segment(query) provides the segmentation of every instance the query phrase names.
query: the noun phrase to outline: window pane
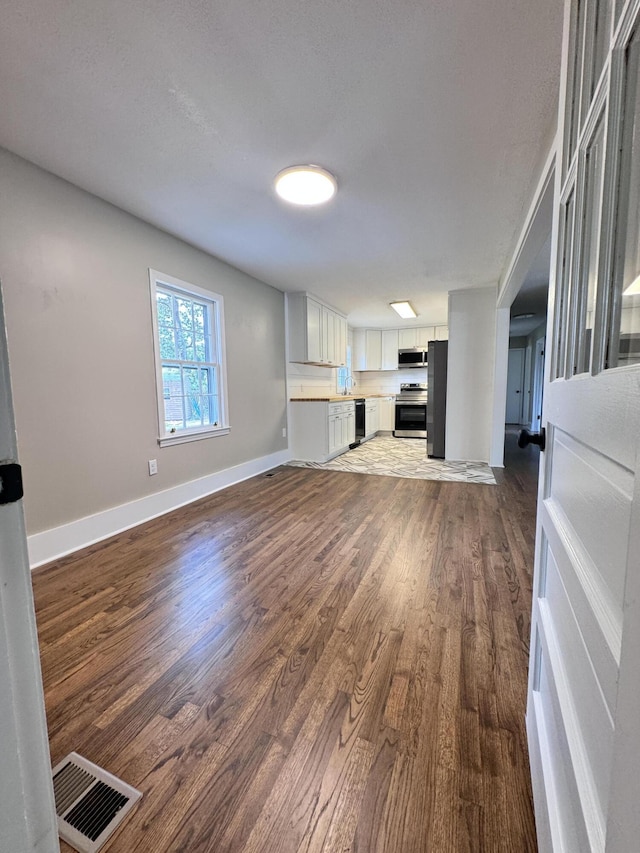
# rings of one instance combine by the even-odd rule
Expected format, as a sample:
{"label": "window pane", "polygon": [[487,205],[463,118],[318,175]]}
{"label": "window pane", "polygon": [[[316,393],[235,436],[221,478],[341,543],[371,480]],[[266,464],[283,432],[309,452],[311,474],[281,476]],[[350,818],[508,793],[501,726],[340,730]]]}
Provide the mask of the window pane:
{"label": "window pane", "polygon": [[184,421],[183,398],[181,374],[180,367],[162,367],[163,391],[165,418],[165,428],[167,432],[178,429],[184,428]]}
{"label": "window pane", "polygon": [[177,304],[180,325],[185,330],[193,330],[192,303],[190,300],[179,298],[176,300]]}
{"label": "window pane", "polygon": [[607,362],[608,367],[640,363],[640,72],[640,40],[637,32],[627,52],[625,108],[618,190],[618,204],[616,228],[616,246],[610,335]]}
{"label": "window pane", "polygon": [[206,307],[198,303],[194,303],[194,331],[195,361],[209,361],[206,344],[205,322],[206,312]]}
{"label": "window pane", "polygon": [[188,428],[201,425],[201,410],[199,376],[199,372],[198,368],[183,368],[183,381],[185,397],[185,411]]}
{"label": "window pane", "polygon": [[177,356],[174,335],[174,331],[172,327],[159,326],[158,330],[160,346],[160,354],[162,359],[169,359],[174,360]]}
{"label": "window pane", "polygon": [[593,95],[596,86],[603,69],[609,46],[611,37],[612,0],[596,0],[594,46],[591,74],[590,97]]}
{"label": "window pane", "polygon": [[559,257],[561,261],[558,277],[556,296],[555,315],[555,366],[554,377],[559,378],[565,376],[566,366],[567,341],[570,328],[569,319],[569,298],[571,277],[574,224],[574,212],[575,192],[573,189],[563,211],[561,239]]}
{"label": "window pane", "polygon": [[567,157],[563,168],[567,169],[575,151],[580,121],[580,106],[583,99],[582,94],[582,70],[584,53],[586,6],[586,0],[580,0],[575,6],[573,23],[574,27],[573,36],[575,47],[573,54],[574,59],[571,71],[571,78],[567,95],[566,116],[566,147]]}
{"label": "window pane", "polygon": [[163,293],[157,292],[156,296],[157,302],[157,311],[158,323],[161,325],[172,325],[172,318],[171,297],[168,295]]}
{"label": "window pane", "polygon": [[219,420],[218,407],[218,399],[216,395],[202,395],[201,400],[201,406],[203,418],[203,425],[209,425],[218,426],[220,422]]}
{"label": "window pane", "polygon": [[595,313],[599,250],[604,158],[604,119],[601,119],[586,154],[583,246],[581,256],[581,273],[578,281],[577,306],[578,313],[577,326],[579,331],[574,354],[573,374],[587,372],[590,366]]}

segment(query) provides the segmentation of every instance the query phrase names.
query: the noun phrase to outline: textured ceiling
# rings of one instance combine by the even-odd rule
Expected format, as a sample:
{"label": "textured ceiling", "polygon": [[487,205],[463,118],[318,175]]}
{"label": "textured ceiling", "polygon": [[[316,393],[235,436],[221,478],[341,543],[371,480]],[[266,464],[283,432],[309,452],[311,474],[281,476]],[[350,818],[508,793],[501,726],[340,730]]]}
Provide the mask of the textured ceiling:
{"label": "textured ceiling", "polygon": [[[3,4],[0,34],[0,145],[283,290],[310,290],[347,313],[352,324],[395,325],[388,301],[410,297],[425,322],[445,311],[447,290],[492,284],[499,281],[522,221],[555,119],[560,57],[562,0],[385,0],[246,0],[242,2],[143,0],[23,0]],[[322,164],[337,176],[340,191],[332,204],[317,210],[291,208],[274,196],[271,180],[281,168],[303,162]]]}

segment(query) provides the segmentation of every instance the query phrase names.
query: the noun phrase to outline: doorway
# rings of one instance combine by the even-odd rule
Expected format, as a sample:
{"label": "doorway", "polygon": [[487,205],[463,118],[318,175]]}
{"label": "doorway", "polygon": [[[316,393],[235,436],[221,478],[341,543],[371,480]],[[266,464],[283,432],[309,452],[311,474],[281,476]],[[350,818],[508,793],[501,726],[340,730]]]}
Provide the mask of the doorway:
{"label": "doorway", "polygon": [[506,414],[505,419],[507,424],[514,424],[521,425],[524,421],[524,413],[523,408],[525,397],[524,391],[525,377],[525,358],[526,350],[522,348],[509,348],[508,360]]}

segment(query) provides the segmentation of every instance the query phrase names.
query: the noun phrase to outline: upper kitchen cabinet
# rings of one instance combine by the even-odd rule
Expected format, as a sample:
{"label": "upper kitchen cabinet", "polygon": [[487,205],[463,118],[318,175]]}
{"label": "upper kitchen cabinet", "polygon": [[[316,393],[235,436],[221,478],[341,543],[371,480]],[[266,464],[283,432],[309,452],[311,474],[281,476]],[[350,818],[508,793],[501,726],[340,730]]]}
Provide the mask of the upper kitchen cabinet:
{"label": "upper kitchen cabinet", "polygon": [[381,371],[398,369],[398,330],[353,329],[353,355],[352,362],[354,371]]}
{"label": "upper kitchen cabinet", "polygon": [[381,370],[398,370],[399,333],[397,329],[391,329],[389,330],[383,330],[381,334],[381,347],[382,351],[381,364]]}
{"label": "upper kitchen cabinet", "polygon": [[415,347],[427,349],[429,341],[438,340],[448,340],[448,326],[444,325],[433,326],[419,327],[399,330],[399,349],[406,349]]}
{"label": "upper kitchen cabinet", "polygon": [[289,338],[289,358],[291,362],[311,364],[330,367],[338,367],[346,365],[347,344],[347,322],[345,317],[316,298],[306,293],[287,293],[288,328]]}

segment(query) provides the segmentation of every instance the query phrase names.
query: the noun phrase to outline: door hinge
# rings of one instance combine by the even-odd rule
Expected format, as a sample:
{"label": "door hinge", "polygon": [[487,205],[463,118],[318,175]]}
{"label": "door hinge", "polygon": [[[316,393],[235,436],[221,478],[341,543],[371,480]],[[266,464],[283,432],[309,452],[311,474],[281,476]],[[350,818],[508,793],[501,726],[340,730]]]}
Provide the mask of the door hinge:
{"label": "door hinge", "polygon": [[16,502],[24,496],[21,466],[16,463],[5,463],[0,465],[0,505]]}

